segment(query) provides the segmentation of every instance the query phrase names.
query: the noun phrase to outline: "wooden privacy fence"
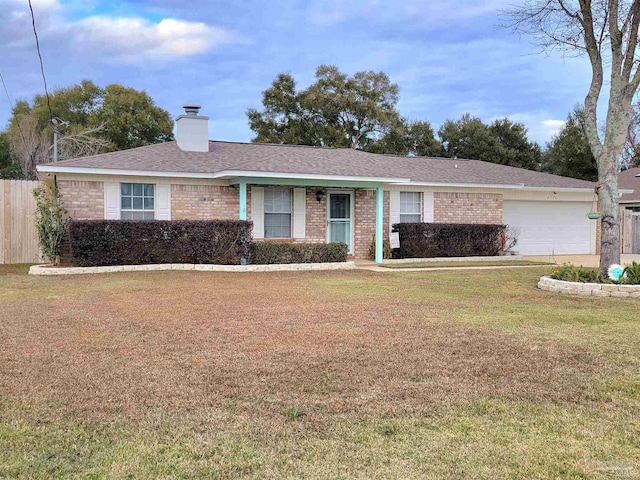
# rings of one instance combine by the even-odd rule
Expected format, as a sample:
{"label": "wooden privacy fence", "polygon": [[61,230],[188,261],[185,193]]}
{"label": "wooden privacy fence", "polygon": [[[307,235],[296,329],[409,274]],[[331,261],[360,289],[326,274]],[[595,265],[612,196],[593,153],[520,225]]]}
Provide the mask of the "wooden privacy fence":
{"label": "wooden privacy fence", "polygon": [[0,264],[27,263],[38,263],[40,257],[38,240],[35,227],[35,200],[33,196],[33,190],[41,183],[36,181],[14,180],[0,180]]}

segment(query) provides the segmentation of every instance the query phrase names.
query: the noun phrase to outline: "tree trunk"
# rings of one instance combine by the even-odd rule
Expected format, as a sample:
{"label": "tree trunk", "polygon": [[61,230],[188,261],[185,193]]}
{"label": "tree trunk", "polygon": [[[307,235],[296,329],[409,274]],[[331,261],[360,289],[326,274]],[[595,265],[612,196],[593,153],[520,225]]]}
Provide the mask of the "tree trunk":
{"label": "tree trunk", "polygon": [[620,154],[616,149],[605,149],[601,152],[604,158],[598,158],[599,174],[600,181],[598,182],[597,191],[601,215],[600,263],[599,268],[601,275],[606,276],[610,264],[620,264],[620,237],[619,214],[619,198],[617,176],[617,165]]}

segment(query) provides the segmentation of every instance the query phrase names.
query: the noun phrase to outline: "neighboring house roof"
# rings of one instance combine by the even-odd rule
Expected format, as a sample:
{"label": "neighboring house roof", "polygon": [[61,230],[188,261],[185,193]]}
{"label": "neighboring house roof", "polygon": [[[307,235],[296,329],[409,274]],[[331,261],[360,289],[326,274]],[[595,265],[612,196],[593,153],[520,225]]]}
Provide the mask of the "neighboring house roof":
{"label": "neighboring house roof", "polygon": [[465,185],[521,186],[533,188],[586,189],[593,190],[594,186],[592,182],[475,160],[383,155],[364,152],[358,150],[287,145],[209,141],[209,152],[183,151],[173,142],[72,159],[39,166],[40,172],[57,172],[87,170],[113,170],[144,172],[153,174],[168,173],[180,173],[184,176],[206,176],[212,178],[221,178],[235,176],[290,175],[316,177],[322,176],[384,180],[390,183],[444,184]]}
{"label": "neighboring house roof", "polygon": [[620,190],[634,190],[634,193],[626,193],[621,196],[620,203],[640,202],[640,178],[636,177],[640,174],[640,167],[626,169],[618,175],[618,186]]}

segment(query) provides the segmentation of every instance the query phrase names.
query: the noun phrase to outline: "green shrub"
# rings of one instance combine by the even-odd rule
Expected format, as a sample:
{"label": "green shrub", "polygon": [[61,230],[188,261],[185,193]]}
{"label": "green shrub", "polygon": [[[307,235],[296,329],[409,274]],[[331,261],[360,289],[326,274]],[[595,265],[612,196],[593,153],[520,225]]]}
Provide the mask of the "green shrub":
{"label": "green shrub", "polygon": [[60,262],[60,258],[63,242],[66,236],[68,228],[68,222],[65,216],[66,212],[62,205],[62,197],[56,185],[52,185],[48,190],[43,186],[37,187],[33,193],[36,203],[36,228],[41,251],[44,257],[57,266]]}
{"label": "green shrub", "polygon": [[566,263],[554,268],[549,276],[554,279],[573,282],[592,283],[601,281],[597,269],[593,268],[587,268],[580,266],[576,266]]}
{"label": "green shrub", "polygon": [[71,262],[75,266],[135,265],[167,263],[217,264],[228,265],[237,265],[247,258],[250,251],[252,222],[237,220],[210,220],[206,221],[186,220],[170,221],[148,220],[75,220],[70,223],[70,240]]}
{"label": "green shrub", "polygon": [[502,225],[482,224],[413,223],[399,223],[393,225],[393,232],[399,232],[400,248],[393,250],[393,258],[423,258],[446,257],[488,256],[496,256],[503,250],[503,234],[506,227]]}
{"label": "green shrub", "polygon": [[281,264],[304,263],[321,263],[344,262],[347,260],[347,245],[343,243],[314,243],[302,244],[282,242],[273,242],[266,241],[262,242],[254,242],[251,247],[250,264]]}
{"label": "green shrub", "polygon": [[636,285],[640,284],[640,263],[633,261],[630,265],[626,266],[623,271],[622,278],[622,283]]}

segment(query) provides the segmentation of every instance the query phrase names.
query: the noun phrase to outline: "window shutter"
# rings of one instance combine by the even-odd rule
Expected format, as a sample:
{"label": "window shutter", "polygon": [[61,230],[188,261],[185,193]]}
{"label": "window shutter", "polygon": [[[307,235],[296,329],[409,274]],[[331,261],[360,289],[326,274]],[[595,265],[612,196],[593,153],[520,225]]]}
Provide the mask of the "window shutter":
{"label": "window shutter", "polygon": [[171,220],[171,196],[170,198],[171,184],[156,184],[155,198],[157,215],[157,220]]}
{"label": "window shutter", "polygon": [[104,218],[108,220],[120,220],[120,183],[104,183]]}
{"label": "window shutter", "polygon": [[305,238],[306,236],[305,226],[306,220],[306,188],[294,188],[293,201],[293,238]]}
{"label": "window shutter", "polygon": [[400,192],[395,190],[390,190],[390,214],[389,223],[390,233],[393,229],[393,225],[400,222]]}
{"label": "window shutter", "polygon": [[253,222],[253,238],[264,238],[264,187],[251,187],[251,218]]}
{"label": "window shutter", "polygon": [[423,195],[423,222],[428,223],[434,223],[434,196],[433,192],[424,192]]}

